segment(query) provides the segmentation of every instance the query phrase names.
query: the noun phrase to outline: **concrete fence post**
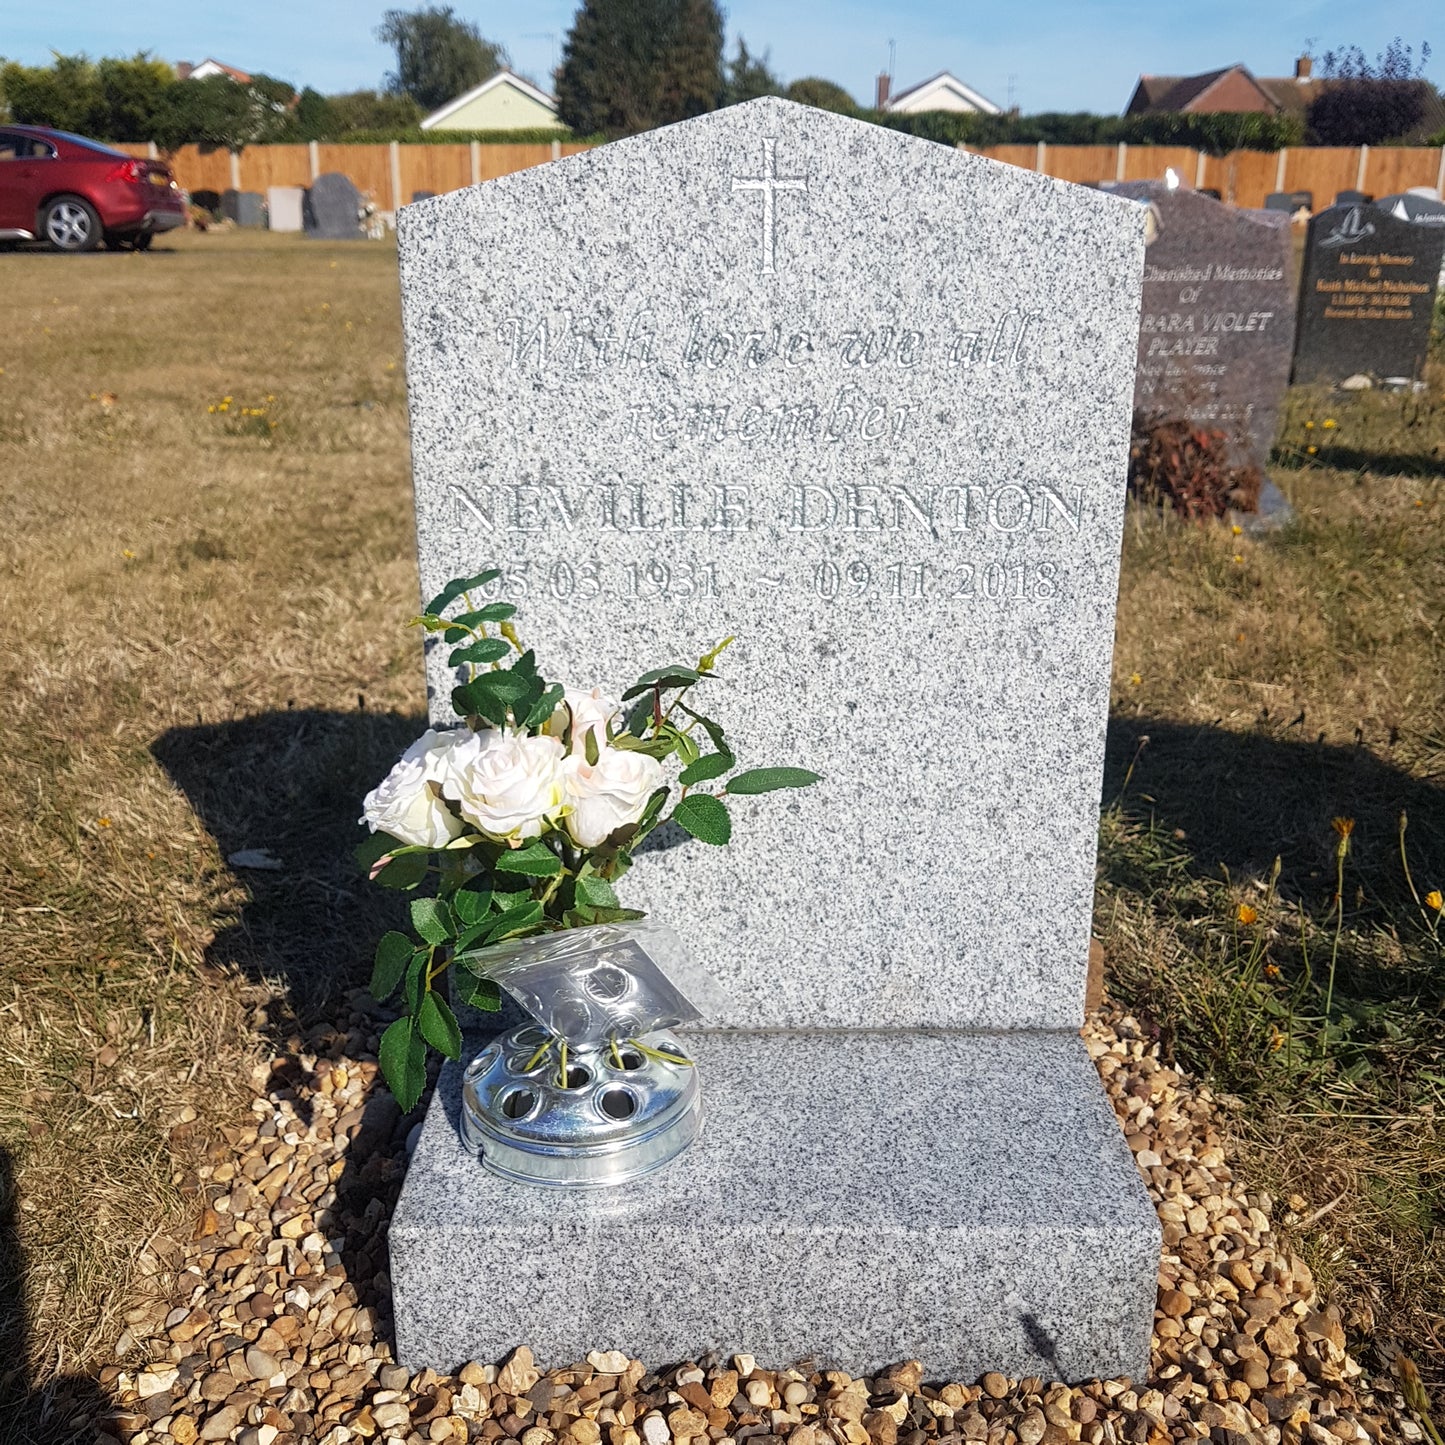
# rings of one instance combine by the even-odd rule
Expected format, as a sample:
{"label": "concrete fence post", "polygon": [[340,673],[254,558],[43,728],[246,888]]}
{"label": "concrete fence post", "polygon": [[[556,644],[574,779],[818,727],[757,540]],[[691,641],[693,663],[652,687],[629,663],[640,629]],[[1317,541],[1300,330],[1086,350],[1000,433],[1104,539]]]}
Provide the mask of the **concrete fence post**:
{"label": "concrete fence post", "polygon": [[1355,189],[1362,192],[1365,188],[1370,147],[1362,144],[1359,148],[1359,153]]}
{"label": "concrete fence post", "polygon": [[1275,192],[1283,192],[1285,188],[1285,182],[1287,167],[1287,148],[1282,148],[1277,152],[1275,187]]}
{"label": "concrete fence post", "polygon": [[470,144],[470,168],[471,184],[475,186],[481,183],[481,151],[480,142],[472,140]]}
{"label": "concrete fence post", "polygon": [[559,139],[553,139],[551,143],[551,159],[555,161],[561,159],[561,143]]}
{"label": "concrete fence post", "polygon": [[1206,153],[1202,151],[1196,151],[1195,180],[1194,184],[1196,190],[1203,189],[1206,177],[1206,164],[1207,160]]}
{"label": "concrete fence post", "polygon": [[1126,179],[1127,143],[1121,141],[1117,144],[1116,167],[1116,180],[1121,182]]}
{"label": "concrete fence post", "polygon": [[1041,140],[1036,143],[1035,171],[1042,174],[1047,174],[1047,144]]}
{"label": "concrete fence post", "polygon": [[1438,194],[1445,195],[1445,144],[1440,149],[1440,159],[1437,174],[1436,189]]}
{"label": "concrete fence post", "polygon": [[393,215],[402,206],[401,190],[400,149],[397,141],[392,141],[388,145],[392,207]]}

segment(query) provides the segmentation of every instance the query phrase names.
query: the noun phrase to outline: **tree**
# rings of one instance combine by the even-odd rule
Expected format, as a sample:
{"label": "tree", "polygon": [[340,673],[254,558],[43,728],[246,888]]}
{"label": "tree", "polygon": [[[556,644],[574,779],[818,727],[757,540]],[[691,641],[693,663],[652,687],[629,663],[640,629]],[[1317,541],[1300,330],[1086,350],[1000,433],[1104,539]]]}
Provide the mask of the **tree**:
{"label": "tree", "polygon": [[287,103],[294,90],[289,84],[260,75],[247,87],[222,74],[203,78],[173,81],[165,90],[153,122],[151,138],[164,150],[172,151],[187,143],[239,151],[249,144],[267,143],[296,133],[295,122]]}
{"label": "tree", "polygon": [[557,83],[560,120],[578,134],[629,135],[715,110],[723,99],[723,21],[716,0],[584,0],[568,35]]}
{"label": "tree", "polygon": [[69,56],[56,54],[50,67],[27,67],[11,62],[0,69],[0,86],[8,104],[11,120],[17,123],[48,126],[84,135],[103,136],[107,126],[106,104],[95,65],[82,55]]}
{"label": "tree", "polygon": [[852,96],[840,86],[828,80],[815,77],[808,77],[791,82],[785,93],[787,98],[798,103],[846,115],[857,115],[858,107]]}
{"label": "tree", "polygon": [[115,141],[148,141],[153,139],[153,125],[167,87],[176,80],[172,66],[140,52],[131,60],[106,58],[99,61],[96,67],[98,82],[106,113],[104,137]]}
{"label": "tree", "polygon": [[456,16],[450,6],[430,7],[411,12],[393,10],[386,12],[376,34],[380,40],[394,48],[397,58],[397,70],[387,77],[388,90],[410,96],[426,112],[433,111],[489,78],[508,63],[505,49],[483,38],[475,25]]}
{"label": "tree", "polygon": [[1437,97],[1423,73],[1431,52],[1428,44],[1422,45],[1418,64],[1411,49],[1397,37],[1372,63],[1358,46],[1329,51],[1322,58],[1318,93],[1307,109],[1307,120],[1312,141],[1321,145],[1344,146],[1372,145],[1405,137],[1424,120]]}
{"label": "tree", "polygon": [[724,92],[722,102],[724,106],[740,103],[764,96],[777,96],[783,93],[782,81],[770,69],[768,51],[757,57],[749,51],[745,39],[739,34],[736,55],[725,63]]}
{"label": "tree", "polygon": [[328,128],[324,138],[341,139],[353,133],[402,130],[417,127],[424,113],[415,100],[408,94],[359,91],[326,97]]}

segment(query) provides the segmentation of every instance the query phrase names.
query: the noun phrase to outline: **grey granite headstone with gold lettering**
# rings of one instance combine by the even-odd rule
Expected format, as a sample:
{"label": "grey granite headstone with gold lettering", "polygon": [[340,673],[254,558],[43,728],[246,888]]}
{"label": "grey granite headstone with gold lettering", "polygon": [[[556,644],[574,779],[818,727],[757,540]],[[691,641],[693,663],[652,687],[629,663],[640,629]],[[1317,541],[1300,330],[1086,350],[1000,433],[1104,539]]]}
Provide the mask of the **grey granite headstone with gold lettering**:
{"label": "grey granite headstone with gold lettering", "polygon": [[[614,1343],[659,1361],[726,1344],[778,1365],[809,1351],[854,1367],[917,1355],[934,1375],[989,1368],[1077,1377],[1143,1368],[1157,1267],[1158,1228],[1080,1041],[1144,243],[1144,212],[1131,203],[817,110],[767,98],[404,209],[398,217],[422,593],[490,564],[548,675],[618,691],[646,666],[696,657],[730,634],[712,699],[744,766],[798,762],[825,775],[818,787],[735,808],[734,842],[722,851],[692,840],[644,854],[626,881],[629,902],[674,925],[732,1000],[695,1038],[707,1117],[702,1140],[658,1177],[595,1197],[555,1197],[485,1175],[455,1142],[456,1070],[445,1072],[391,1230],[399,1348],[405,1361],[447,1367],[528,1341],[554,1364]],[[439,651],[428,662],[433,717],[446,720],[451,680]]]}

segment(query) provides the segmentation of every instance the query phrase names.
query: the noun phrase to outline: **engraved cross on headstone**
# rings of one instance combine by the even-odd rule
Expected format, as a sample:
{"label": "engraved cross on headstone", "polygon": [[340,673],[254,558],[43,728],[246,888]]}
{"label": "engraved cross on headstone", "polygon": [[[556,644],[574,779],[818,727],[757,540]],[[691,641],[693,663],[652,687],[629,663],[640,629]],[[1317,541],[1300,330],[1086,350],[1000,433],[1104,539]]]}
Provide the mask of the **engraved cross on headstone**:
{"label": "engraved cross on headstone", "polygon": [[762,176],[755,178],[732,177],[732,191],[761,191],[763,200],[761,250],[761,274],[775,275],[775,191],[808,191],[807,177],[777,177],[775,156],[776,140],[770,137],[763,140]]}

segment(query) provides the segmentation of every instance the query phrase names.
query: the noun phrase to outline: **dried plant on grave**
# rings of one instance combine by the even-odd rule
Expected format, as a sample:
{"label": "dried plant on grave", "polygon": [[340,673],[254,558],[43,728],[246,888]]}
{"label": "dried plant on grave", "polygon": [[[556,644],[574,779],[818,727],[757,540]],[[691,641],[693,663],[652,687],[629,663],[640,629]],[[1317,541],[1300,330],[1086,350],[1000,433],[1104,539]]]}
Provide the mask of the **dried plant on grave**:
{"label": "dried plant on grave", "polygon": [[1264,476],[1257,466],[1235,464],[1230,457],[1230,442],[1223,432],[1203,427],[1182,418],[1166,418],[1135,412],[1130,449],[1129,488],[1143,502],[1156,506],[1167,506],[1190,520],[1224,517],[1228,512],[1256,512]]}
{"label": "dried plant on grave", "polygon": [[[412,1108],[425,1088],[427,1047],[458,1059],[462,1042],[456,1018],[435,986],[453,963],[463,971],[465,1002],[493,1012],[501,1006],[498,986],[488,973],[492,945],[544,933],[637,919],[644,915],[621,905],[613,886],[630,868],[634,851],[660,824],[670,821],[702,842],[722,847],[731,839],[732,820],[724,799],[810,786],[820,776],[797,766],[741,770],[720,724],[694,707],[692,690],[712,678],[728,637],[690,666],[674,664],[644,672],[616,701],[596,687],[586,692],[545,680],[515,631],[513,604],[487,598],[502,574],[492,570],[447,584],[414,623],[452,646],[447,662],[463,679],[450,695],[460,726],[426,731],[365,800],[362,821],[373,830],[357,856],[382,885],[412,891],[433,880],[437,895],[414,897],[409,913],[416,938],[390,930],[378,944],[372,987],[378,1000],[401,990],[405,1012],[384,1034],[379,1052],[385,1078],[404,1110]],[[678,801],[664,818],[672,790],[663,765],[677,763]]]}

